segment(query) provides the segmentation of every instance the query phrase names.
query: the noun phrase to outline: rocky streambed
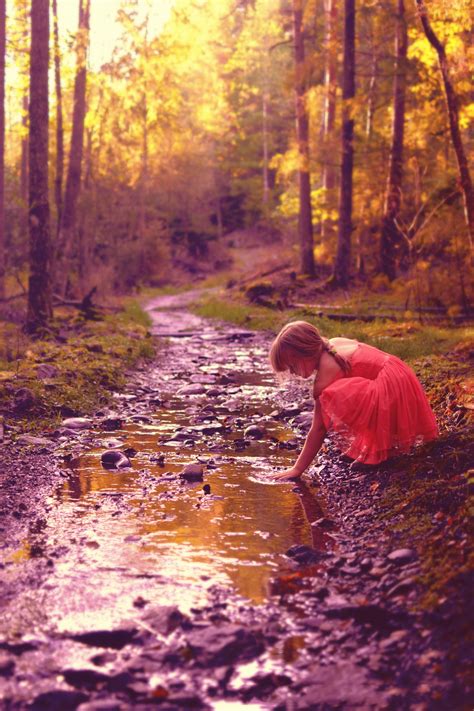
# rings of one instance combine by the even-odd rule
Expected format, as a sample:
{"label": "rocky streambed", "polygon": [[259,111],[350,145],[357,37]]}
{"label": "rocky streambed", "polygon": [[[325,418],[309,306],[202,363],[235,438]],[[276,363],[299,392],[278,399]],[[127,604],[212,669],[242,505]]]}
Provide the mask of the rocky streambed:
{"label": "rocky streambed", "polygon": [[158,299],[148,305],[156,334],[164,340],[156,363],[130,375],[128,389],[116,395],[114,407],[97,411],[92,418],[72,417],[44,438],[24,437],[4,444],[1,587],[0,656],[0,699],[4,709],[237,709],[402,709],[463,708],[468,697],[464,676],[458,679],[445,652],[441,631],[450,618],[428,613],[418,605],[420,564],[416,545],[402,545],[380,506],[380,482],[407,464],[400,459],[384,469],[358,470],[331,451],[330,441],[303,482],[275,484],[269,476],[274,468],[289,466],[308,426],[312,404],[306,384],[277,385],[266,364],[269,336],[206,322],[186,312],[186,299],[193,295]]}

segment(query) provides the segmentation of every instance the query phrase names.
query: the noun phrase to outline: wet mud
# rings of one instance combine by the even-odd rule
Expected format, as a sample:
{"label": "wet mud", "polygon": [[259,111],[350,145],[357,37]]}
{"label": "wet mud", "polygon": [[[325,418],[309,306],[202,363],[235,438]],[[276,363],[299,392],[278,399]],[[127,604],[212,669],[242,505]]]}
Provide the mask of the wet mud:
{"label": "wet mud", "polygon": [[4,709],[230,709],[401,709],[464,708],[467,697],[466,685],[449,666],[435,632],[441,622],[417,607],[420,567],[416,547],[401,547],[377,509],[380,469],[356,469],[331,450],[330,440],[303,482],[274,483],[271,472],[292,462],[309,424],[312,405],[307,383],[287,382],[283,387],[270,374],[266,356],[270,340],[267,335],[207,322],[185,311],[189,295],[156,299],[147,308],[163,344],[155,364],[130,374],[127,390],[116,394],[114,407],[99,410],[90,418],[70,418],[40,441],[4,444],[1,586],[0,635],[0,700]]}

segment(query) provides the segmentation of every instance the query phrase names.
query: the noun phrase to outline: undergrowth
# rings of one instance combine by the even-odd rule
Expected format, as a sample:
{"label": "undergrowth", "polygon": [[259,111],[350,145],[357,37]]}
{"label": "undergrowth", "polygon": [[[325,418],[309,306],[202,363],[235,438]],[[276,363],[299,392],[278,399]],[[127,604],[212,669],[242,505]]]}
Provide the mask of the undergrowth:
{"label": "undergrowth", "polygon": [[[0,409],[7,427],[20,431],[35,431],[54,426],[65,416],[89,414],[110,401],[113,391],[121,389],[126,381],[126,370],[142,359],[153,358],[155,347],[148,331],[150,320],[135,300],[127,299],[121,310],[98,321],[91,321],[59,312],[47,334],[39,340],[28,339],[19,326],[4,323],[0,332]],[[41,374],[41,366],[49,366],[49,372]]]}

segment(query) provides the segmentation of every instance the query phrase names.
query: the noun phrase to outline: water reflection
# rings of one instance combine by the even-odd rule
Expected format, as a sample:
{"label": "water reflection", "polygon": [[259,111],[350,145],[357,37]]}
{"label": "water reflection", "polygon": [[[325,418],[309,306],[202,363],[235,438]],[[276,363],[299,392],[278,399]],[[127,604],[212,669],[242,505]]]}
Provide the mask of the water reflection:
{"label": "water reflection", "polygon": [[[234,445],[243,434],[232,419],[232,430],[201,437],[192,449],[184,446],[182,441],[168,441],[177,428],[193,429],[193,422],[205,423],[207,417],[199,416],[199,395],[185,405],[194,410],[194,417],[183,409],[183,402],[170,395],[166,408],[156,409],[144,423],[138,416],[122,430],[98,437],[96,448],[70,461],[68,475],[59,489],[44,532],[50,550],[56,546],[57,552],[42,603],[50,623],[68,631],[114,624],[133,615],[133,601],[140,596],[155,604],[177,603],[183,611],[206,603],[211,586],[219,585],[255,603],[263,602],[279,586],[271,588],[271,580],[295,575],[292,564],[284,554],[295,543],[325,548],[324,533],[310,523],[325,515],[314,489],[304,483],[272,484],[267,477],[270,459],[275,457],[275,444],[270,437],[290,438],[293,434],[281,424],[269,419],[266,424],[270,438],[255,442],[239,452]],[[273,408],[269,393],[274,391],[260,374],[257,388],[248,386],[249,373],[245,373],[246,386],[236,384],[235,391],[261,422]],[[113,471],[102,469],[99,456],[108,443],[118,439],[138,452],[131,469]],[[202,483],[186,484],[177,475],[184,466],[198,457],[211,465],[205,475],[205,483],[210,486],[210,493],[204,493]],[[217,396],[213,401],[214,413],[209,422],[229,422],[229,416]],[[287,466],[294,458],[294,453],[278,449],[278,465]],[[157,463],[157,455],[164,455],[165,462]],[[227,388],[225,398],[234,397]]]}

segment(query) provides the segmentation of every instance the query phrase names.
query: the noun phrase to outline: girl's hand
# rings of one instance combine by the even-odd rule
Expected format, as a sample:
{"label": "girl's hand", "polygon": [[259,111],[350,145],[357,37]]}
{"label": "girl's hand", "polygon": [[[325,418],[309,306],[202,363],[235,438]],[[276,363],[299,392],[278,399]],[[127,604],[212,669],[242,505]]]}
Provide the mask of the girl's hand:
{"label": "girl's hand", "polygon": [[272,478],[282,481],[296,479],[301,476],[301,472],[297,471],[293,468],[291,468],[274,474]]}

